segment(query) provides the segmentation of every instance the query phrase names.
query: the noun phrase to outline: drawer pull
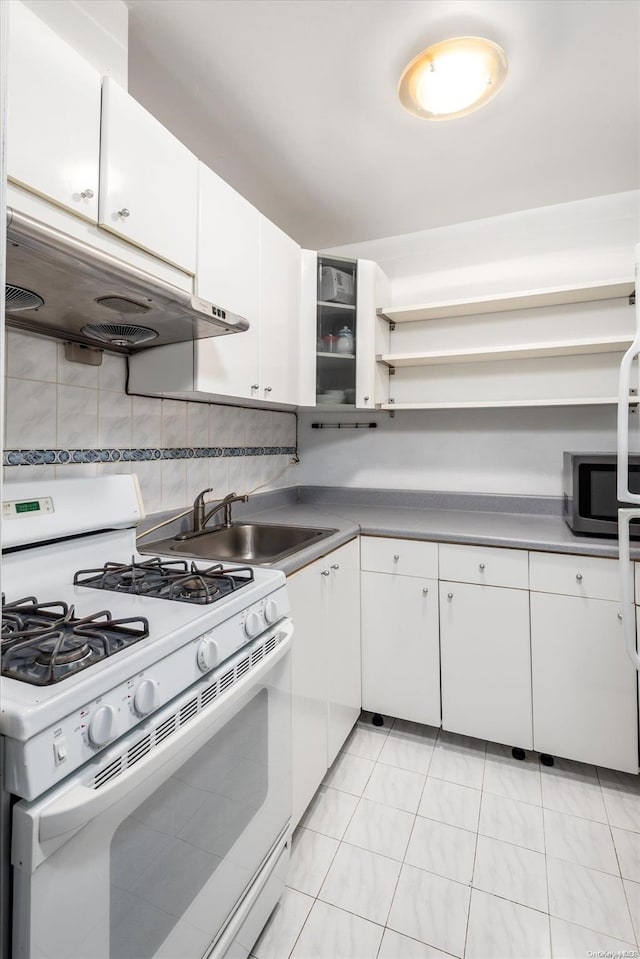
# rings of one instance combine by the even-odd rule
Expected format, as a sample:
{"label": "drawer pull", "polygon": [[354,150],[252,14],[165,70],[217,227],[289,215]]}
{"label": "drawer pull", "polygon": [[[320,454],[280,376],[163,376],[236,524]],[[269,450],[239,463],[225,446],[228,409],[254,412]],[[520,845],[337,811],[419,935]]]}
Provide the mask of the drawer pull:
{"label": "drawer pull", "polygon": [[450,591],[447,595],[447,596],[450,601],[453,597],[453,593],[451,592]]}
{"label": "drawer pull", "polygon": [[580,583],[581,582],[582,582],[583,577],[581,573],[577,573],[576,576],[576,581]]}
{"label": "drawer pull", "polygon": [[395,560],[393,561],[398,561],[400,557],[399,554],[394,554],[393,559]]}
{"label": "drawer pull", "polygon": [[485,567],[485,565],[484,563],[480,563],[479,565],[479,569],[480,571],[484,571]]}
{"label": "drawer pull", "polygon": [[427,589],[429,588],[425,587],[422,590],[423,594],[426,595],[427,595],[429,590]]}

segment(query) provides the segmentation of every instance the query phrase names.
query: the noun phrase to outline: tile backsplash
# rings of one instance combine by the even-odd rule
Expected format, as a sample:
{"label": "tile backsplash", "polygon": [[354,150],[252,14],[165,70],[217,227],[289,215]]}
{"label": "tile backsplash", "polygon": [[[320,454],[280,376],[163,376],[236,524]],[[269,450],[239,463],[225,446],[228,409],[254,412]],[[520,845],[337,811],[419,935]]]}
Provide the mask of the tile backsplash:
{"label": "tile backsplash", "polygon": [[126,358],[104,353],[101,367],[92,367],[66,361],[63,345],[52,339],[8,329],[6,336],[6,376],[4,481],[61,476],[99,475],[107,473],[135,472],[138,476],[147,513],[188,506],[200,490],[212,486],[216,497],[232,492],[248,493],[259,487],[270,489],[293,484],[293,470],[283,473],[296,451],[296,416],[292,413],[126,395]]}

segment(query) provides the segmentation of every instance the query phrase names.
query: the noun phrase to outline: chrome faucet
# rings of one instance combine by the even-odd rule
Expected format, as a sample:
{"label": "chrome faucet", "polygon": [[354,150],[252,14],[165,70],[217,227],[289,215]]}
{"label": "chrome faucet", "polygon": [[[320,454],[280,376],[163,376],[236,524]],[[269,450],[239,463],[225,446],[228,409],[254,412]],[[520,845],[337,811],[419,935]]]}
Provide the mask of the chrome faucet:
{"label": "chrome faucet", "polygon": [[238,495],[231,493],[218,502],[214,504],[210,510],[206,512],[204,496],[210,492],[214,491],[211,487],[200,492],[194,500],[193,509],[193,528],[190,536],[202,531],[213,516],[223,509],[224,511],[224,521],[220,525],[230,529],[232,522],[231,507],[234,502],[248,502],[248,495]]}

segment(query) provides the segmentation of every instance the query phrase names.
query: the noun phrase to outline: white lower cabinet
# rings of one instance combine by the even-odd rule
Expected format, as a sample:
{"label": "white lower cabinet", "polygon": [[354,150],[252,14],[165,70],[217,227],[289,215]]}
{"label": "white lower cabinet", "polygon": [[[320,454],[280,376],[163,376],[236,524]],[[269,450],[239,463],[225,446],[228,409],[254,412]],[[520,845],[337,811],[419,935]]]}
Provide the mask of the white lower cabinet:
{"label": "white lower cabinet", "polygon": [[440,582],[440,619],[442,724],[444,729],[495,742],[529,749],[533,747],[529,610],[529,595],[527,590],[452,582]]}
{"label": "white lower cabinet", "polygon": [[534,733],[534,748],[541,752],[634,773],[638,772],[638,727],[637,674],[626,654],[617,602],[592,598],[531,592],[531,605]]}
{"label": "white lower cabinet", "polygon": [[364,709],[432,726],[440,726],[440,674],[438,620],[438,585],[436,580],[386,573],[363,571],[361,586],[362,608],[362,704]]}
{"label": "white lower cabinet", "polygon": [[360,711],[360,624],[359,541],[354,540],[289,577],[287,583],[295,631],[292,656],[292,741],[293,803],[292,826],[297,824],[356,721]]}

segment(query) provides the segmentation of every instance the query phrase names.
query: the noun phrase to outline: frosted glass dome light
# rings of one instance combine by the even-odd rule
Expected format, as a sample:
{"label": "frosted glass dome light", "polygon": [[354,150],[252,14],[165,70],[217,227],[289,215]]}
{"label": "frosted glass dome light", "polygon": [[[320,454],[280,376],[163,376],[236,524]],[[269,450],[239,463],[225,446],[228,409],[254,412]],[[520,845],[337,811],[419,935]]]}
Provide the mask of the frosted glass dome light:
{"label": "frosted glass dome light", "polygon": [[505,53],[497,44],[484,38],[460,37],[443,41],[427,48],[411,61],[403,72],[398,89],[398,94],[402,104],[412,115],[433,120],[445,120],[464,116],[482,107],[494,97],[501,87],[507,74],[508,65]]}

